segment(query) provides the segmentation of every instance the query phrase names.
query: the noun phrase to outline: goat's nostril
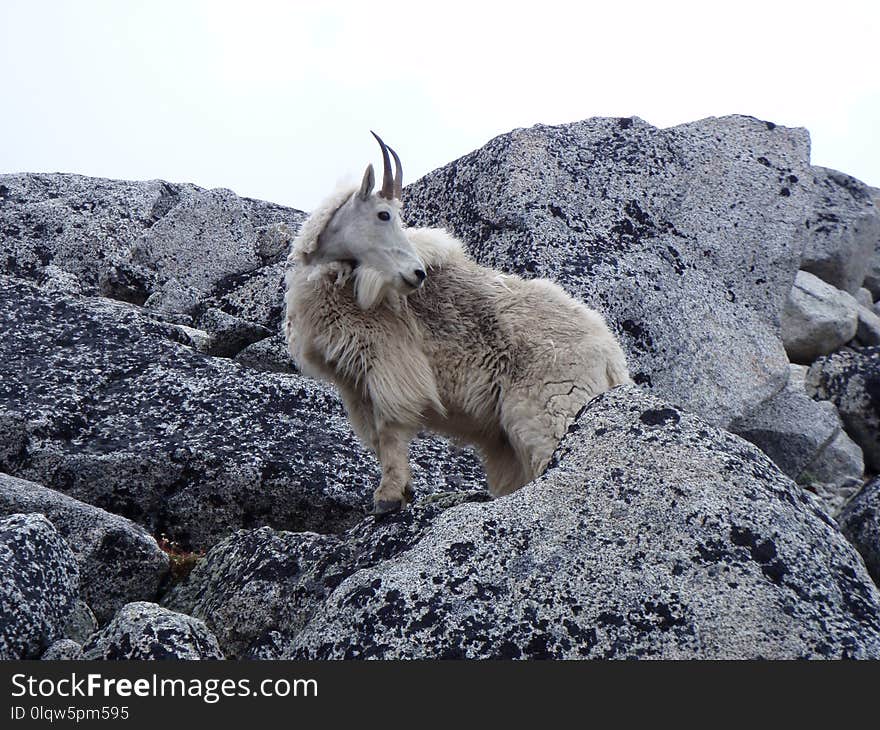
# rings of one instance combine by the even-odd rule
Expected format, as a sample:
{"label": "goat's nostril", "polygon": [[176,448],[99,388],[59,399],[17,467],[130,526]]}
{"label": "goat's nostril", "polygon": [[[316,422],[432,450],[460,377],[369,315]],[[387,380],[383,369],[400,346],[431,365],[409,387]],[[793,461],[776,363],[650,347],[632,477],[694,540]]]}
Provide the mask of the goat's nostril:
{"label": "goat's nostril", "polygon": [[424,281],[426,277],[426,272],[420,269],[418,269],[414,271],[414,274],[420,283]]}

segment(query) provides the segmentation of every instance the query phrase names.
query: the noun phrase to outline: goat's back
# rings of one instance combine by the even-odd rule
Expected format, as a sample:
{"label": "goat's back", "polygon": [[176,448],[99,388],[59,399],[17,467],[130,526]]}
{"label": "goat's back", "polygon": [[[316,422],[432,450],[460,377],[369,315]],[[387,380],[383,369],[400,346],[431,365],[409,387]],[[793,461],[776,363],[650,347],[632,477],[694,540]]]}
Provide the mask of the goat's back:
{"label": "goat's back", "polygon": [[408,308],[418,324],[429,361],[433,363],[440,396],[449,409],[500,408],[501,398],[514,393],[540,393],[547,382],[570,382],[583,390],[590,397],[629,379],[623,352],[601,316],[570,296],[558,285],[543,279],[525,280],[480,266],[462,254],[430,269],[423,289],[409,297]]}

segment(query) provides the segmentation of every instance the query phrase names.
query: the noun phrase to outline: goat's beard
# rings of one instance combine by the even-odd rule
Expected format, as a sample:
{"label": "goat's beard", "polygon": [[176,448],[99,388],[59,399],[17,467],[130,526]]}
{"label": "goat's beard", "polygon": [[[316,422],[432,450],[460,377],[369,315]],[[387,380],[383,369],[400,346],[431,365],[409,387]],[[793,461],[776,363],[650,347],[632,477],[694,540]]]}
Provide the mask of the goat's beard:
{"label": "goat's beard", "polygon": [[377,270],[368,267],[360,266],[355,271],[355,278],[354,287],[357,303],[362,310],[368,310],[377,306],[388,295],[389,284],[384,274]]}

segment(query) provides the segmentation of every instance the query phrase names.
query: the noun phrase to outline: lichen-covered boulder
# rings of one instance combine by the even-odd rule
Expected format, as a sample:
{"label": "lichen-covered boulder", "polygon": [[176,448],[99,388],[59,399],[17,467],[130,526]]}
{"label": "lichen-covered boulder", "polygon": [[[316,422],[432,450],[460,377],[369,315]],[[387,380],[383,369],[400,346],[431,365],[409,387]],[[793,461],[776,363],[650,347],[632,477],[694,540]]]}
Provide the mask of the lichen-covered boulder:
{"label": "lichen-covered boulder", "polygon": [[594,119],[558,126],[539,125],[501,135],[479,149],[409,185],[404,192],[404,215],[410,225],[439,225],[460,236],[480,263],[528,277],[547,276],[605,315],[626,350],[634,380],[722,427],[776,393],[786,383],[788,364],[779,336],[779,320],[801,259],[803,223],[810,203],[808,133],[745,117],[709,118],[667,129],[658,129],[639,119]]}
{"label": "lichen-covered boulder", "polygon": [[880,586],[880,477],[875,477],[845,506],[838,518],[841,530],[861,554],[870,573],[876,583]]}
{"label": "lichen-covered boulder", "polygon": [[176,279],[182,284],[206,292],[224,277],[257,269],[260,264],[255,248],[256,230],[245,209],[244,201],[229,190],[218,189],[214,190],[189,190],[187,195],[178,197],[171,208],[136,240],[131,250],[131,257],[134,262]]}
{"label": "lichen-covered boulder", "polygon": [[70,639],[80,644],[84,643],[98,628],[98,623],[93,611],[90,608],[83,600],[79,599],[75,603],[65,625],[63,633],[66,639]]}
{"label": "lichen-covered boulder", "polygon": [[271,336],[273,332],[265,327],[229,314],[215,308],[210,308],[198,318],[198,324],[207,334],[208,338],[204,350],[211,355],[223,357],[233,357],[249,346]]}
{"label": "lichen-covered boulder", "polygon": [[100,294],[141,303],[173,279],[179,291],[193,292],[205,303],[235,290],[247,280],[248,274],[278,260],[291,232],[305,219],[305,213],[275,204],[239,197],[227,189],[205,190],[195,185],[153,181],[121,181],[77,175],[24,173],[0,175],[0,253],[7,273],[39,281],[49,266],[76,275],[85,293]]}
{"label": "lichen-covered boulder", "polygon": [[880,238],[880,214],[874,204],[869,187],[855,178],[832,169],[813,166],[811,178],[812,206],[803,231],[806,237],[801,267],[838,289],[854,295],[863,284],[875,246]]}
{"label": "lichen-covered boulder", "polygon": [[42,276],[39,281],[40,287],[44,292],[61,295],[78,295],[83,294],[83,284],[77,275],[60,268],[54,265],[47,265],[42,272]]}
{"label": "lichen-covered boulder", "polygon": [[182,284],[172,276],[160,285],[154,288],[143,304],[145,311],[159,319],[185,325],[192,325],[195,317],[203,307],[201,293],[192,286]]}
{"label": "lichen-covered boulder", "polygon": [[285,286],[286,260],[274,262],[242,275],[225,277],[211,291],[210,300],[211,305],[242,319],[258,324],[276,332],[281,330],[284,301]]}
{"label": "lichen-covered boulder", "polygon": [[[561,445],[545,475],[514,494],[486,504],[464,504],[444,511],[401,550],[388,549],[384,560],[351,574],[332,592],[283,654],[293,658],[625,658],[754,658],[843,657],[880,658],[880,596],[857,554],[814,500],[776,468],[755,446],[640,391],[636,386],[622,386],[596,398],[583,411]],[[364,529],[379,543],[389,527],[376,520]]]}
{"label": "lichen-covered boulder", "polygon": [[841,428],[841,423],[834,404],[827,402],[817,402],[808,396],[805,387],[806,366],[791,365],[789,380],[784,389],[762,405],[747,417],[734,422],[733,429],[739,434],[761,448],[783,472],[793,479],[797,478],[816,457],[821,450],[832,441]]}
{"label": "lichen-covered boulder", "polygon": [[[875,239],[873,251],[869,259],[866,273],[864,281],[864,287],[870,291],[875,301],[880,300],[880,235]],[[870,188],[870,193],[876,209],[880,212],[880,189],[876,188]]]}
{"label": "lichen-covered boulder", "polygon": [[66,660],[73,661],[78,661],[84,658],[81,644],[71,639],[60,639],[52,644],[43,654],[40,658],[41,660],[50,661]]}
{"label": "lichen-covered boulder", "polygon": [[855,295],[856,299],[860,305],[872,310],[874,301],[871,292],[867,288],[861,287]]}
{"label": "lichen-covered boulder", "polygon": [[832,440],[816,456],[797,477],[798,483],[816,494],[831,517],[836,517],[844,506],[863,486],[865,470],[862,449],[848,435],[844,430],[840,429]]}
{"label": "lichen-covered boulder", "polygon": [[93,635],[83,647],[83,659],[122,660],[199,660],[224,658],[216,639],[200,620],[171,611],[149,602],[134,602],[123,607],[109,624]]}
{"label": "lichen-covered boulder", "polygon": [[304,627],[327,596],[347,577],[358,570],[376,565],[404,551],[416,543],[422,533],[442,511],[458,504],[489,501],[485,491],[436,494],[419,501],[418,505],[389,520],[364,520],[341,537],[306,533],[277,531],[267,527],[239,531],[215,545],[197,565],[186,581],[175,586],[163,600],[165,607],[202,619],[215,635],[227,656],[260,659],[280,658],[291,638]]}
{"label": "lichen-covered boulder", "polygon": [[848,433],[862,448],[866,465],[875,472],[880,470],[880,347],[874,346],[857,350],[849,349],[839,351],[819,359],[811,367],[806,378],[807,391],[815,399],[832,401],[838,410]]}
{"label": "lichen-covered boulder", "polygon": [[0,659],[36,659],[55,641],[62,638],[66,624],[75,605],[79,589],[79,572],[74,554],[50,522],[42,514],[16,514],[0,518]]}
{"label": "lichen-covered boulder", "polygon": [[79,567],[82,597],[101,622],[107,622],[122,605],[137,600],[151,600],[156,597],[160,584],[169,571],[169,560],[154,538],[138,525],[122,517],[85,503],[36,483],[19,479],[0,473],[0,516],[18,512],[39,512],[45,515],[65,539],[76,556]]}
{"label": "lichen-covered boulder", "polygon": [[[4,272],[38,281],[46,275],[48,267],[73,274],[85,292],[95,294],[103,290],[111,294],[113,279],[122,275],[114,268],[126,259],[131,245],[172,207],[172,201],[181,191],[181,187],[158,181],[138,182],[109,180],[78,175],[21,173],[0,176],[0,260],[5,261]],[[145,296],[147,283],[144,279],[135,288],[137,297]]]}
{"label": "lichen-covered boulder", "polygon": [[272,336],[254,343],[246,347],[234,357],[235,361],[247,367],[259,370],[292,374],[298,372],[298,368],[289,351],[286,341],[280,332]]}
{"label": "lichen-covered boulder", "polygon": [[299,631],[329,591],[351,572],[343,567],[349,563],[349,552],[338,537],[308,533],[280,532],[264,527],[256,530],[241,530],[215,545],[196,567],[185,582],[176,586],[162,602],[165,607],[202,619],[216,636],[223,651],[231,657],[254,657],[274,648],[276,631],[289,635]]}
{"label": "lichen-covered boulder", "polygon": [[859,306],[858,313],[858,319],[856,337],[859,343],[869,346],[880,345],[880,316],[870,308],[863,306]]}
{"label": "lichen-covered boulder", "polygon": [[861,449],[846,435],[835,405],[827,401],[817,401],[808,396],[805,385],[806,366],[792,364],[789,381],[784,389],[760,406],[745,418],[734,421],[731,429],[762,449],[784,473],[806,488],[817,494],[830,514],[836,515],[847,499],[861,487],[864,467]]}
{"label": "lichen-covered boulder", "polygon": [[792,361],[808,365],[820,356],[834,351],[854,338],[858,330],[859,314],[859,303],[847,292],[838,289],[806,271],[799,271],[782,316],[782,336],[786,351]]}

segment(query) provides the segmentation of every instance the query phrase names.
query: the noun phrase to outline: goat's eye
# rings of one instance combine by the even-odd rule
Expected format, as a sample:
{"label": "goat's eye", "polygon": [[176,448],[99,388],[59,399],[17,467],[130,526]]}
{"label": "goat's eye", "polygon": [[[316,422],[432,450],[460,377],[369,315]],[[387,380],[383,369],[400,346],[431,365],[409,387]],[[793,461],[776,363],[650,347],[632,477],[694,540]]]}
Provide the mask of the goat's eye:
{"label": "goat's eye", "polygon": [[383,221],[387,221],[390,220],[390,214],[386,211],[380,211],[377,215],[378,218]]}

